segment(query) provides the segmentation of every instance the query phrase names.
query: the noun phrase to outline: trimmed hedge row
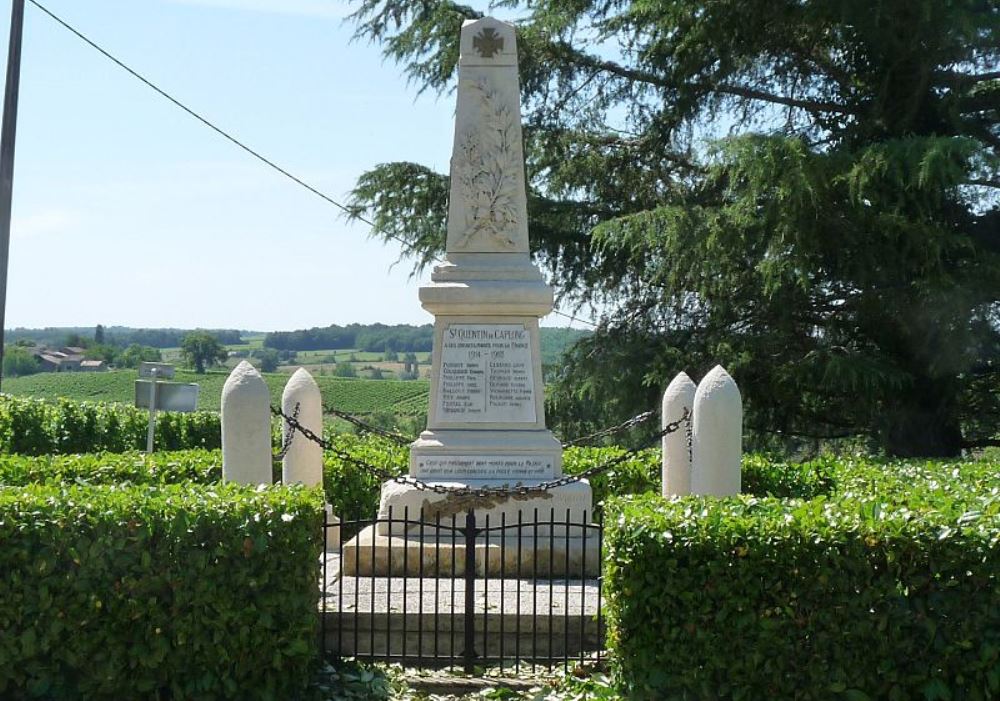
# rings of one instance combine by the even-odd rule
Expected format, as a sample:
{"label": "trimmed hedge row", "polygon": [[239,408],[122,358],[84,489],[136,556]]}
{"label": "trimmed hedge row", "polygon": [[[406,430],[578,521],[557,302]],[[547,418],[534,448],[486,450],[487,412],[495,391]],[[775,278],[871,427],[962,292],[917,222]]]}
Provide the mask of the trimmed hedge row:
{"label": "trimmed hedge row", "polygon": [[173,452],[143,453],[105,453],[39,456],[0,455],[0,486],[24,486],[34,484],[46,484],[117,485],[127,483],[138,485],[177,484],[184,483],[209,484],[221,481],[221,451],[190,450]]}
{"label": "trimmed hedge row", "polygon": [[318,491],[294,488],[252,489],[220,484],[209,489],[188,485],[103,487],[38,485],[0,491],[0,699],[97,699],[268,699],[293,697],[304,689],[317,656],[317,586],[322,510]]}
{"label": "trimmed hedge row", "polygon": [[[35,484],[62,485],[66,484],[97,485],[157,485],[180,484],[213,485],[222,481],[222,455],[220,450],[189,450],[148,454],[133,452],[38,456],[0,455],[0,486],[23,486]],[[325,458],[324,489],[337,515],[372,517],[377,509],[381,482],[369,473],[363,472],[327,453]],[[356,456],[403,474],[392,449],[373,440],[344,435],[333,437],[338,446]],[[279,483],[281,476],[281,463],[274,463],[274,481]]]}
{"label": "trimmed hedge row", "polygon": [[[99,452],[122,452],[145,448],[148,419],[148,411],[125,405],[82,402],[63,399],[53,402],[0,394],[0,454],[40,455]],[[186,414],[164,412],[158,414],[154,447],[160,450],[175,450],[189,448],[219,449],[221,442],[220,415],[210,412],[197,412]]]}
{"label": "trimmed hedge row", "polygon": [[[155,453],[150,456],[140,453],[28,456],[0,455],[0,485],[17,485],[78,482],[90,484],[170,484],[188,482],[208,484],[221,480],[221,451],[189,450]],[[745,491],[758,495],[809,496],[829,492],[834,486],[835,462],[824,460],[798,465],[772,462],[760,456],[747,456],[743,462]],[[381,480],[329,453],[325,454],[324,489],[337,515],[348,518],[368,518],[377,511]],[[660,491],[660,459],[658,451],[649,450],[592,479],[595,507],[613,495]],[[326,437],[342,450],[357,458],[384,468],[394,474],[403,475],[407,472],[408,450],[378,437],[361,437],[350,434],[330,434]],[[564,452],[564,468],[567,473],[574,474],[618,456],[623,450],[616,448],[571,448]],[[274,467],[275,481],[280,480],[280,464]]]}
{"label": "trimmed hedge row", "polygon": [[608,519],[606,584],[609,600],[609,643],[614,653],[616,682],[625,695],[637,699],[929,699],[974,700],[1000,697],[1000,472],[994,462],[904,464],[849,460],[825,463],[827,491],[810,500],[744,496],[729,499],[632,497],[616,498],[608,507],[616,516]]}

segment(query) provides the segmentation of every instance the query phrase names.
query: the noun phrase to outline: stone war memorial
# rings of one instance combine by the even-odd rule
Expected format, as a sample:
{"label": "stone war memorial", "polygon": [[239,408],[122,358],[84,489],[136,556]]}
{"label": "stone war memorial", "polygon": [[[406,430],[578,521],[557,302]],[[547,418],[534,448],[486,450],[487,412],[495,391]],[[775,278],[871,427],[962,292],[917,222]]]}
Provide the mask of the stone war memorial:
{"label": "stone war memorial", "polygon": [[[554,293],[530,258],[525,168],[522,142],[516,34],[513,25],[488,17],[462,25],[445,260],[434,268],[430,282],[419,289],[420,305],[434,317],[434,342],[427,429],[410,445],[408,475],[382,484],[377,519],[344,544],[339,558],[345,575],[415,574],[422,566],[439,574],[459,574],[455,532],[473,525],[483,537],[476,545],[476,570],[481,574],[515,571],[524,576],[597,576],[600,570],[599,542],[592,531],[593,493],[587,479],[563,479],[562,444],[546,426],[538,322],[553,310]],[[722,367],[715,367],[697,386],[683,371],[669,384],[663,397],[662,426],[676,425],[662,440],[662,495],[692,494],[728,495],[740,492],[742,402],[738,388]],[[223,479],[251,484],[270,483],[270,418],[267,386],[253,367],[244,362],[234,369],[222,393]],[[284,436],[291,439],[283,461],[283,481],[322,485],[322,447],[290,435],[299,431],[286,420],[297,412],[297,424],[319,437],[323,432],[320,391],[310,374],[300,368],[287,385],[282,402]],[[328,527],[329,549],[339,548],[339,530]]]}
{"label": "stone war memorial", "polygon": [[[553,310],[554,293],[530,257],[525,167],[522,141],[515,27],[490,17],[462,25],[445,257],[419,292],[420,305],[435,318],[427,428],[410,444],[407,475],[394,478],[383,469],[341,454],[351,469],[366,470],[383,478],[377,514],[341,522],[327,507],[321,607],[327,649],[342,655],[441,662],[462,659],[468,672],[477,660],[516,657],[551,660],[583,650],[599,650],[603,633],[601,610],[602,524],[595,521],[592,486],[584,476],[563,476],[563,445],[546,426],[538,321]],[[668,385],[662,399],[662,495],[726,495],[741,489],[742,398],[727,371],[717,366],[696,385],[683,371]],[[271,412],[268,386],[251,364],[244,362],[233,370],[222,392],[223,480],[249,484],[271,483]],[[322,398],[314,379],[301,367],[289,380],[282,397],[282,482],[323,486],[323,430]],[[614,460],[588,468],[594,474],[613,468]]]}
{"label": "stone war memorial", "polygon": [[[427,430],[410,446],[410,477],[448,488],[518,487],[536,485],[562,476],[562,446],[545,425],[538,321],[553,309],[553,292],[530,259],[515,31],[511,25],[489,18],[466,22],[462,28],[447,234],[447,256],[433,271],[430,283],[420,288],[420,303],[436,319]],[[583,479],[533,496],[502,494],[471,498],[430,491],[408,482],[388,482],[382,487],[378,526],[359,535],[358,546],[367,554],[374,538],[375,562],[363,555],[363,567],[387,565],[387,534],[415,536],[401,519],[451,523],[451,517],[474,507],[477,526],[522,521],[578,523],[592,513],[591,486]],[[583,543],[571,538],[570,568],[578,572]],[[596,541],[589,556],[596,571]],[[554,558],[565,565],[564,551]]]}

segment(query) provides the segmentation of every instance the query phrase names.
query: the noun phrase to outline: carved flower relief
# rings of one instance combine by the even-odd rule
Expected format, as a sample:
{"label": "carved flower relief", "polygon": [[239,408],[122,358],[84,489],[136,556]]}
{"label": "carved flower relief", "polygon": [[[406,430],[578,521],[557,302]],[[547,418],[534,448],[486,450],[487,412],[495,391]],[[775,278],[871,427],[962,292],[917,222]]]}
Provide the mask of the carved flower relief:
{"label": "carved flower relief", "polygon": [[512,236],[518,225],[516,189],[518,185],[520,170],[515,160],[516,123],[509,105],[504,102],[485,78],[469,82],[479,108],[479,119],[461,135],[453,177],[457,178],[465,207],[465,231],[458,243],[458,247],[465,248],[484,241],[490,245],[512,248],[516,245]]}

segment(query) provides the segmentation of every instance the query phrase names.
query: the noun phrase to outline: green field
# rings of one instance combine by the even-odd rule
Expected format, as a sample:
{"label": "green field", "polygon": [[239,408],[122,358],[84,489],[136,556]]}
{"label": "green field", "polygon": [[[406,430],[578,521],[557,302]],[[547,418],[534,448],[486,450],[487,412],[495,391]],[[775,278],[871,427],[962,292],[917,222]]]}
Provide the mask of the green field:
{"label": "green field", "polygon": [[[337,365],[351,363],[358,374],[369,375],[367,368],[375,368],[387,378],[399,375],[403,370],[405,353],[397,352],[397,361],[385,361],[385,353],[348,349],[299,351],[294,360],[280,366],[277,373],[264,374],[274,402],[278,402],[290,372],[303,365],[312,373],[320,387],[325,406],[354,414],[384,413],[399,417],[414,417],[427,413],[429,381],[425,379],[403,381],[390,379],[347,378],[335,376]],[[12,395],[48,399],[63,397],[75,400],[133,404],[136,370],[113,370],[105,373],[41,373],[29,376],[4,379],[2,390]],[[240,357],[230,357],[225,364],[225,369],[198,375],[191,371],[178,369],[175,381],[200,384],[198,409],[218,412],[222,387],[230,369],[240,362]],[[585,334],[572,329],[542,329],[540,349],[545,363],[554,363],[569,345]],[[261,349],[264,335],[245,336],[242,344],[225,346],[230,351],[250,352]],[[419,365],[416,369],[421,377],[428,377],[430,352],[417,352],[416,357]],[[161,349],[164,362],[181,363],[180,348]]]}
{"label": "green field", "polygon": [[[351,361],[358,362],[376,362],[384,360],[385,353],[345,349],[323,350],[299,351],[296,354],[296,362],[301,365]],[[426,364],[430,356],[430,352],[419,352],[414,354],[419,362]],[[397,353],[399,359],[401,362],[406,353]]]}
{"label": "green field", "polygon": [[[355,414],[369,414],[377,412],[411,416],[426,412],[429,383],[421,380],[405,381],[354,379],[325,376],[316,376],[325,406]],[[134,400],[134,388],[137,372],[133,370],[119,370],[100,373],[45,373],[3,380],[3,391],[16,396],[28,396],[43,399],[67,398],[81,400],[132,404]],[[201,376],[189,371],[177,370],[175,381],[200,384],[199,410],[219,411],[222,387],[228,375],[223,372],[209,372]],[[263,374],[271,391],[272,401],[277,404],[289,375],[285,373]]]}

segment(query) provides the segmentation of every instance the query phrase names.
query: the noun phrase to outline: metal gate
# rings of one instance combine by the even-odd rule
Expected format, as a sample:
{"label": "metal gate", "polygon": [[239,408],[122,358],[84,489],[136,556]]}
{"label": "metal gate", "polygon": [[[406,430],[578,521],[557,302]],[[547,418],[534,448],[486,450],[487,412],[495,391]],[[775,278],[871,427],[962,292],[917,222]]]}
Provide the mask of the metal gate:
{"label": "metal gate", "polygon": [[408,666],[433,667],[460,665],[470,674],[477,665],[519,666],[523,663],[569,667],[572,662],[600,659],[604,638],[601,576],[603,533],[601,519],[593,521],[586,512],[558,514],[552,509],[495,518],[477,517],[472,509],[442,517],[442,513],[411,515],[407,508],[401,516],[390,511],[385,518],[356,519],[326,524],[320,611],[323,652],[328,655],[398,662]]}

